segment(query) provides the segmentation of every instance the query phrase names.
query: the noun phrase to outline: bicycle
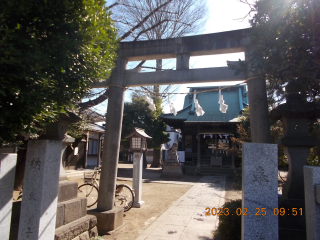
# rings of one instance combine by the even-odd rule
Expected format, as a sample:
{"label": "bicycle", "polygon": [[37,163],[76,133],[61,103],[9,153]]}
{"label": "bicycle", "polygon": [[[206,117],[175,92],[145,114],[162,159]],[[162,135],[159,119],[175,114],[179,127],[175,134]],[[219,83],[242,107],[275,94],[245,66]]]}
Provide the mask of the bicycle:
{"label": "bicycle", "polygon": [[[78,188],[78,197],[83,197],[87,198],[87,207],[90,207],[97,203],[98,197],[99,182],[97,181],[97,177],[101,172],[101,167],[96,167],[93,172],[84,172],[84,184],[80,185]],[[129,211],[132,208],[134,200],[135,195],[134,194],[134,190],[129,186],[125,184],[118,184],[120,185],[116,185],[115,198],[114,206],[118,206],[123,207],[125,212]]]}

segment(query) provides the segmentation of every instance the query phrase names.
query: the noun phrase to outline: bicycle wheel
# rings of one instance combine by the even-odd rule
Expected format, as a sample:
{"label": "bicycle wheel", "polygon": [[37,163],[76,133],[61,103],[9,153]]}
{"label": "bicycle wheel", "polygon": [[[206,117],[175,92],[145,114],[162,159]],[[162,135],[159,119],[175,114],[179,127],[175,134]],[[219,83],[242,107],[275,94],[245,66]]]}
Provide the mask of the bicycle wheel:
{"label": "bicycle wheel", "polygon": [[97,202],[98,196],[98,188],[92,184],[86,183],[78,187],[78,192],[77,196],[87,198],[87,207],[91,207],[92,206]]}
{"label": "bicycle wheel", "polygon": [[134,195],[131,189],[128,185],[122,184],[118,185],[117,185],[116,189],[115,200],[115,206],[123,207],[124,208],[124,212],[128,211],[132,208],[134,200]]}

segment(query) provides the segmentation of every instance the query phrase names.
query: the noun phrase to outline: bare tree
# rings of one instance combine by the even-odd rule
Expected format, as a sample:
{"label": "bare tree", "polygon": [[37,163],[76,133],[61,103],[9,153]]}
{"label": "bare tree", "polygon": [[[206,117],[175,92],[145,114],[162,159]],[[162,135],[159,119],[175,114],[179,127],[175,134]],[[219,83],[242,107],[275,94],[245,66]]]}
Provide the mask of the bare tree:
{"label": "bare tree", "polygon": [[[113,11],[113,16],[116,27],[121,35],[126,33],[135,26],[140,25],[125,39],[130,41],[143,40],[148,40],[172,38],[184,36],[190,34],[194,34],[200,31],[206,19],[207,9],[204,1],[194,0],[174,0],[167,4],[167,0],[122,0]],[[160,59],[156,61],[155,71],[160,71],[164,70],[162,67],[162,60]],[[158,93],[161,91],[159,86],[153,86],[153,92]],[[159,10],[154,12],[145,22],[145,16],[155,9]],[[170,92],[170,87],[164,86],[161,92]],[[143,65],[146,61],[142,61],[137,67]]]}
{"label": "bare tree", "polygon": [[[193,33],[194,34],[201,31],[201,27],[206,19],[207,11],[204,1],[192,0],[117,0],[110,3],[109,8],[114,12],[112,16],[121,39],[127,41],[147,40],[180,37]],[[108,93],[106,89],[98,98],[80,104],[81,109],[85,109],[96,105],[105,101],[108,97]],[[147,87],[152,92],[158,92],[169,93],[177,90],[177,86],[173,87],[169,86],[164,86],[162,87],[156,86],[153,90]],[[158,60],[155,69],[158,70],[164,70],[162,67],[162,61]],[[142,61],[136,67],[150,68],[149,67],[142,66],[146,61]]]}
{"label": "bare tree", "polygon": [[[148,19],[158,12],[159,10],[163,8],[171,2],[174,0],[167,0],[165,1],[155,8],[150,10],[141,20],[134,25],[128,25],[130,29],[119,34],[123,34],[121,35],[120,39],[123,40],[129,37],[131,34],[133,32],[140,28],[144,23],[148,21]],[[82,102],[78,104],[81,110],[84,110],[97,105],[103,102],[108,99],[108,89],[106,89],[106,90],[93,100],[91,99],[85,102]],[[119,0],[115,2],[108,6],[108,10],[109,9],[113,8],[119,5],[122,9],[122,5],[121,0]],[[145,61],[143,61],[136,67],[138,67],[142,66]]]}
{"label": "bare tree", "polygon": [[[136,41],[137,40],[149,40],[171,38],[184,36],[192,33],[194,34],[201,31],[201,26],[204,26],[205,17],[207,14],[205,3],[204,1],[194,0],[174,0],[164,6],[156,12],[146,21],[133,31],[131,35],[126,40]],[[165,0],[122,0],[118,9],[114,11],[114,18],[116,26],[120,33],[125,33],[134,26],[135,26],[143,21],[145,15],[153,10],[158,8],[166,2]],[[162,92],[170,93],[176,90],[177,86],[173,85],[169,85],[162,86],[156,85],[152,88],[148,87],[141,87],[153,94],[150,94],[153,98],[160,97],[159,93]],[[161,158],[160,149],[154,149],[154,151],[152,167],[159,167],[161,164]],[[163,71],[162,63],[162,59],[158,59],[156,62],[155,71]],[[142,66],[145,62],[145,61],[139,64],[138,66]]]}
{"label": "bare tree", "polygon": [[[191,33],[195,33],[199,32],[203,22],[204,22],[207,11],[203,1],[195,0],[174,0],[165,5],[151,16],[151,17],[132,32],[131,36],[126,39],[127,41],[142,40],[161,39],[179,37],[187,35]],[[146,15],[161,6],[168,1],[165,0],[122,0],[119,7],[117,9],[113,9],[113,16],[116,26],[119,31],[120,35],[122,35],[134,26],[142,22]]]}
{"label": "bare tree", "polygon": [[[117,0],[110,3],[109,9],[111,9],[113,13],[112,17],[122,41],[129,41],[148,40],[172,38],[194,34],[201,31],[207,16],[207,9],[204,1],[194,0]],[[152,98],[161,97],[158,93],[172,93],[180,87],[176,85],[169,85],[161,86],[157,85],[152,87],[145,86],[140,90],[149,91]],[[82,108],[93,106],[107,99],[107,90],[96,99],[81,104]],[[154,154],[152,167],[159,167],[161,163],[160,145],[158,150],[154,149]],[[154,71],[160,71],[167,70],[162,67],[162,59],[157,59]],[[142,61],[135,67],[141,67],[150,71],[150,67],[144,65],[147,61]]]}

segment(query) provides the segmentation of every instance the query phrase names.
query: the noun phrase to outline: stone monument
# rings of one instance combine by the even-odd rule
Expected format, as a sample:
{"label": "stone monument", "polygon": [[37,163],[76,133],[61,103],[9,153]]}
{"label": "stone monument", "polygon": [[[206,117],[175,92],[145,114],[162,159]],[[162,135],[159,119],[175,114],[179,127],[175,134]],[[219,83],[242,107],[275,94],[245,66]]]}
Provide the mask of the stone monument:
{"label": "stone monument", "polygon": [[55,233],[55,228],[59,180],[60,158],[62,143],[61,141],[53,140],[29,140],[24,179],[23,196],[23,200],[21,206],[20,218],[19,225],[18,240],[26,239],[30,239],[34,240],[39,239],[52,239]]}
{"label": "stone monument", "polygon": [[176,142],[172,144],[172,145],[167,151],[167,157],[165,162],[163,162],[162,167],[162,173],[161,177],[166,178],[181,178],[183,174],[181,164],[178,159],[177,148],[178,150],[178,143]]}
{"label": "stone monument", "polygon": [[236,213],[233,214],[241,215],[242,219],[242,240],[252,239],[263,240],[278,240],[278,218],[279,212],[275,212],[278,205],[278,182],[277,178],[278,172],[278,163],[277,144],[247,143],[246,141],[243,145],[242,160],[242,209],[238,208]]}
{"label": "stone monument", "polygon": [[[320,239],[320,167],[304,166],[304,173],[305,195],[305,202],[306,222],[307,238],[308,240],[315,239]],[[298,208],[297,210],[300,215],[300,211]]]}
{"label": "stone monument", "polygon": [[10,225],[11,220],[12,204],[14,181],[15,171],[17,158],[17,154],[10,153],[12,154],[0,154],[0,239],[9,239]]}
{"label": "stone monument", "polygon": [[29,140],[24,178],[23,201],[18,203],[18,208],[21,202],[21,208],[18,223],[19,228],[18,233],[18,240],[27,239],[33,240],[60,239],[66,239],[66,236],[72,236],[72,238],[79,236],[85,236],[87,240],[91,236],[97,236],[96,219],[94,216],[86,216],[86,198],[77,198],[77,183],[68,181],[59,181],[59,173],[61,169],[61,164],[62,142],[66,135],[69,123],[79,121],[78,117],[70,113],[71,114],[61,115],[59,121],[52,123],[47,126],[45,134],[37,140]]}

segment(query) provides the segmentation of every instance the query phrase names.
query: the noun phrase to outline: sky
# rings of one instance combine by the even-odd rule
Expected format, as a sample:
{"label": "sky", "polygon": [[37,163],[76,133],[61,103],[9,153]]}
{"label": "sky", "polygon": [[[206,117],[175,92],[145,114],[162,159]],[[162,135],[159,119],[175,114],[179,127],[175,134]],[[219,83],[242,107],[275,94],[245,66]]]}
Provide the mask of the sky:
{"label": "sky", "polygon": [[[204,34],[222,32],[251,27],[247,18],[243,20],[242,18],[246,16],[251,8],[245,4],[240,2],[240,0],[201,0],[207,2],[208,12],[208,19],[203,30],[204,31],[197,34]],[[190,68],[201,68],[216,67],[227,66],[226,61],[236,61],[240,59],[244,60],[244,53],[236,53],[232,54],[228,54],[211,56],[194,57],[190,58]],[[180,85],[178,93],[187,93],[188,91],[188,87],[197,86],[233,85],[240,82],[232,82],[224,83],[218,82],[220,83],[186,84]],[[171,99],[175,106],[176,110],[181,110],[183,106],[184,96],[183,94],[174,95]],[[107,104],[105,100],[105,103],[98,105],[93,109],[103,114],[105,113]],[[172,68],[173,60],[163,62],[163,68]],[[125,101],[131,101],[131,91],[126,90]],[[162,106],[164,107],[163,111],[167,113],[169,110],[169,106]],[[136,63],[129,64],[128,68],[135,66]]]}
{"label": "sky", "polygon": [[[250,25],[247,18],[243,20],[239,20],[246,16],[250,9],[246,4],[240,2],[240,0],[207,0],[207,5],[209,9],[209,18],[206,23],[205,30],[202,34],[222,32],[246,28],[250,27]],[[194,57],[190,59],[190,68],[199,68],[218,67],[227,66],[226,61],[238,61],[239,59],[244,60],[244,53],[235,53],[233,54],[227,54],[211,56]],[[217,83],[211,83],[185,84],[180,86],[179,92],[184,93],[189,92],[188,87],[199,86],[231,85],[241,83],[239,82],[228,82],[224,83],[221,82]],[[174,101],[175,107],[177,111],[182,109],[185,95],[179,94]],[[164,112],[169,112],[169,108],[166,106],[164,106]]]}

